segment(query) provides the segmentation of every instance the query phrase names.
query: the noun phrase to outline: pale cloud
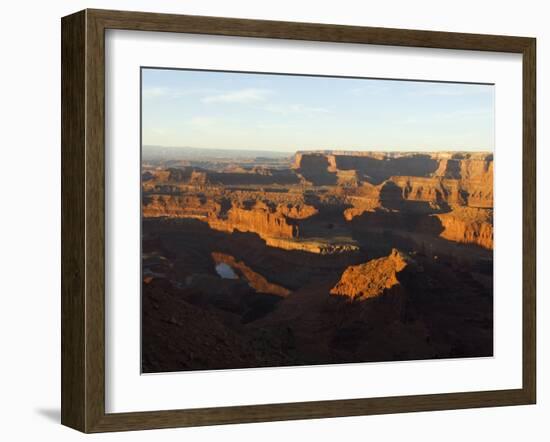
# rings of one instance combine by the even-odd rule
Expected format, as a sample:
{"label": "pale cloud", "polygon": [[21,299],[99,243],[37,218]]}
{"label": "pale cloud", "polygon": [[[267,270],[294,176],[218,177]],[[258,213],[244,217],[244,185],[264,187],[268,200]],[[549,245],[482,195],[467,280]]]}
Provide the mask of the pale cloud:
{"label": "pale cloud", "polygon": [[417,124],[430,125],[436,123],[438,124],[444,122],[454,121],[477,120],[482,119],[482,121],[489,121],[493,116],[492,109],[465,109],[434,114],[429,116],[429,120],[415,116],[409,116],[400,121],[405,124],[419,125]]}
{"label": "pale cloud", "polygon": [[390,93],[392,91],[388,85],[378,84],[364,84],[364,85],[357,87],[352,88],[347,91],[350,94],[354,96],[359,97],[367,95],[378,95]]}
{"label": "pale cloud", "polygon": [[446,83],[434,84],[433,83],[424,85],[424,87],[420,87],[416,90],[409,92],[408,96],[419,97],[435,96],[446,97],[468,96],[476,94],[481,94],[490,92],[491,90],[489,85],[472,84],[458,84]]}
{"label": "pale cloud", "polygon": [[196,116],[191,118],[191,119],[187,121],[188,124],[195,127],[196,128],[205,128],[210,127],[219,121],[215,118],[213,117],[203,116]]}
{"label": "pale cloud", "polygon": [[258,129],[267,130],[283,130],[295,128],[295,126],[290,124],[284,123],[258,123],[257,126]]}
{"label": "pale cloud", "polygon": [[272,91],[266,89],[248,88],[229,92],[206,96],[200,100],[204,103],[252,103],[266,100],[272,93]]}
{"label": "pale cloud", "polygon": [[167,88],[161,87],[147,87],[149,88],[144,88],[142,92],[143,98],[149,99],[152,98],[156,98],[160,97],[165,96],[167,95],[169,90]]}
{"label": "pale cloud", "polygon": [[269,105],[264,108],[267,111],[284,115],[299,114],[322,114],[331,113],[327,108],[320,107],[305,106],[301,104],[292,104],[288,105]]}
{"label": "pale cloud", "polygon": [[214,89],[207,88],[185,89],[178,88],[158,87],[147,87],[142,90],[142,94],[143,98],[147,99],[164,98],[170,99],[174,99],[196,95],[214,94],[218,92]]}

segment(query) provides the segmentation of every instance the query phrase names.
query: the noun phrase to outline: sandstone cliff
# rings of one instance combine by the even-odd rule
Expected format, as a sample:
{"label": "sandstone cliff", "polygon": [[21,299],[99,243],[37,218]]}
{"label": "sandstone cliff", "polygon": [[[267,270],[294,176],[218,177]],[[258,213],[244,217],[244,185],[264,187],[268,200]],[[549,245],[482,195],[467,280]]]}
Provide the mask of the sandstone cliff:
{"label": "sandstone cliff", "polygon": [[207,219],[210,227],[219,230],[230,232],[237,230],[243,232],[249,232],[256,233],[264,239],[272,237],[285,238],[294,238],[298,236],[298,229],[296,225],[290,224],[285,216],[276,210],[271,209],[262,204],[257,204],[250,209],[234,206],[229,209],[225,217]]}
{"label": "sandstone cliff", "polygon": [[212,217],[217,215],[221,208],[220,204],[212,200],[195,196],[171,195],[153,194],[145,197],[142,207],[142,213],[144,217],[161,217],[184,218],[195,218],[199,219]]}
{"label": "sandstone cliff", "polygon": [[[335,184],[341,174],[343,182],[350,183],[364,181],[377,185],[391,178],[394,182],[408,179],[423,184],[433,185],[444,182],[455,191],[452,195],[453,203],[462,197],[470,197],[468,204],[472,206],[492,207],[492,199],[493,155],[488,153],[465,153],[461,154],[444,152],[427,154],[415,153],[404,153],[358,152],[354,153],[336,152],[298,152],[295,156],[293,168],[309,181],[315,184]],[[418,179],[434,177],[438,180],[426,181]],[[467,195],[456,194],[460,190],[466,191]]]}
{"label": "sandstone cliff", "polygon": [[278,296],[285,297],[292,293],[286,288],[268,281],[265,277],[254,271],[243,262],[236,260],[233,256],[218,252],[213,252],[211,255],[216,264],[223,263],[227,264],[235,271],[241,274],[248,283],[256,292],[276,295]]}
{"label": "sandstone cliff", "polygon": [[337,183],[336,164],[333,156],[329,155],[313,153],[305,155],[297,154],[295,158],[295,162],[294,166],[297,172],[307,181],[316,186],[329,185],[334,185]]}
{"label": "sandstone cliff", "polygon": [[[484,212],[493,208],[493,159],[491,154],[446,152],[432,153],[343,152],[296,152],[293,165],[287,168],[271,168],[263,166],[242,166],[236,163],[214,170],[209,170],[188,166],[145,170],[142,177],[144,217],[194,218],[207,222],[211,228],[225,232],[235,231],[257,233],[269,246],[289,250],[301,250],[319,254],[356,250],[355,244],[347,240],[335,242],[330,237],[349,237],[349,226],[340,226],[338,235],[331,229],[343,221],[361,229],[376,228],[387,228],[435,234],[450,241],[475,244],[485,248],[492,248],[492,220]],[[331,213],[339,214],[339,219],[332,217]]]}
{"label": "sandstone cliff", "polygon": [[389,256],[371,260],[363,264],[348,267],[342,275],[339,282],[330,290],[331,295],[345,296],[354,301],[380,296],[387,290],[393,289],[400,284],[398,278],[398,273],[407,267],[408,263],[408,258],[396,249],[393,249]]}
{"label": "sandstone cliff", "polygon": [[278,204],[276,211],[281,214],[288,218],[295,219],[305,219],[317,214],[318,210],[313,206],[306,204],[290,204]]}
{"label": "sandstone cliff", "polygon": [[472,243],[488,249],[493,249],[493,219],[492,210],[488,209],[484,209],[461,207],[456,207],[448,213],[433,215],[440,220],[444,229],[440,236],[449,240],[464,243]]}

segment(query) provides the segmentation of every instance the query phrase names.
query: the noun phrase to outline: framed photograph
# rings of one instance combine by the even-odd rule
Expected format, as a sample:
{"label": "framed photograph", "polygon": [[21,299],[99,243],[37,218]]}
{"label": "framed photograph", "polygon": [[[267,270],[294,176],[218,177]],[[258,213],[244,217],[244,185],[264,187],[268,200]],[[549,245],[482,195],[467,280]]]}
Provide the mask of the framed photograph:
{"label": "framed photograph", "polygon": [[98,10],[87,10],[62,18],[62,423],[83,433],[529,404],[536,399],[535,294],[535,109],[535,42],[534,38]]}

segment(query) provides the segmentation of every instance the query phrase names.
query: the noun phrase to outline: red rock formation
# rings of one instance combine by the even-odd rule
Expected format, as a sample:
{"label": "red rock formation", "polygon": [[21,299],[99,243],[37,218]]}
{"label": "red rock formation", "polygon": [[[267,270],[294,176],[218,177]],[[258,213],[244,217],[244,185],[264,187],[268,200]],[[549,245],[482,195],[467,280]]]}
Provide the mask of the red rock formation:
{"label": "red rock formation", "polygon": [[461,165],[461,185],[468,194],[468,206],[472,207],[489,208],[493,208],[493,162],[491,157],[491,160],[479,161],[463,161]]}
{"label": "red rock formation", "polygon": [[[442,159],[440,163],[440,168],[431,177],[411,176],[393,176],[380,184],[374,185],[364,182],[353,192],[347,194],[346,202],[354,207],[345,210],[344,215],[345,219],[349,221],[365,212],[371,212],[380,208],[403,211],[423,211],[427,213],[443,209],[449,206],[463,206],[487,208],[492,208],[493,198],[492,160],[454,160]],[[419,205],[407,204],[407,202],[426,202],[425,206]],[[454,162],[454,166],[450,167],[448,162]]]}
{"label": "red rock formation", "polygon": [[297,226],[288,223],[286,217],[280,213],[275,211],[273,213],[270,209],[260,204],[250,209],[233,206],[229,209],[225,218],[212,218],[208,220],[210,227],[219,230],[230,232],[237,230],[243,232],[249,232],[256,233],[264,239],[272,237],[285,238],[294,238],[298,236],[298,231]]}
{"label": "red rock formation", "polygon": [[[492,207],[492,189],[493,159],[492,154],[484,153],[463,153],[459,154],[447,152],[426,154],[410,153],[357,152],[353,153],[339,152],[298,152],[295,156],[294,168],[298,170],[311,182],[317,181],[321,184],[331,179],[331,174],[340,174],[345,171],[355,171],[358,179],[366,180],[373,184],[379,184],[393,177],[425,178],[436,177],[442,180],[449,180],[448,185],[456,187],[456,183],[452,185],[452,180],[460,180],[460,188],[470,192],[469,206]],[[342,175],[343,180],[349,180],[353,175]],[[455,194],[454,199],[458,198]]]}
{"label": "red rock formation", "polygon": [[281,214],[288,218],[295,219],[305,219],[317,214],[318,210],[313,206],[305,204],[300,204],[296,205],[292,204],[278,204],[276,211]]}
{"label": "red rock formation", "polygon": [[345,204],[351,204],[352,208],[345,209],[343,214],[346,221],[351,221],[354,217],[359,216],[366,212],[372,212],[381,207],[380,200],[380,192],[381,186],[376,186],[364,181],[364,183],[352,192],[348,194],[345,200]]}
{"label": "red rock formation", "polygon": [[363,264],[348,267],[341,276],[340,280],[330,291],[331,295],[345,296],[354,301],[380,296],[387,290],[392,289],[399,285],[398,273],[407,267],[408,263],[408,258],[396,249],[393,249],[389,256],[376,259],[367,262]]}
{"label": "red rock formation", "polygon": [[[261,166],[245,167],[235,164],[213,170],[190,167],[146,170],[143,175],[143,217],[197,218],[207,222],[211,228],[227,232],[239,231],[257,233],[268,245],[289,250],[302,250],[314,253],[326,253],[355,250],[355,246],[331,241],[329,232],[313,226],[317,219],[322,224],[324,215],[309,221],[322,210],[326,213],[336,210],[349,222],[362,215],[366,225],[371,225],[371,214],[394,214],[402,221],[389,226],[396,229],[406,225],[408,213],[417,216],[438,214],[442,229],[429,229],[433,235],[442,232],[443,238],[453,241],[478,244],[486,248],[492,248],[492,220],[486,219],[483,211],[460,211],[460,208],[473,208],[493,209],[493,161],[491,153],[456,153],[312,152],[297,152],[293,168],[278,169]],[[431,215],[427,221],[436,221]],[[298,235],[303,231],[306,238]],[[321,185],[322,189],[311,189]]]}
{"label": "red rock formation", "polygon": [[464,243],[472,243],[488,249],[493,249],[493,219],[492,210],[488,209],[484,209],[461,207],[456,207],[449,213],[435,215],[441,222],[444,229],[440,236],[449,240]]}
{"label": "red rock formation", "polygon": [[254,271],[243,262],[241,261],[237,261],[233,256],[218,252],[213,252],[211,255],[216,264],[224,263],[230,266],[233,270],[242,275],[256,292],[276,295],[278,296],[285,297],[292,293],[286,288],[268,281],[265,277]]}
{"label": "red rock formation", "polygon": [[493,159],[492,154],[486,156],[483,158],[461,160],[460,165],[460,178],[464,180],[473,181],[479,181],[492,180],[493,174]]}
{"label": "red rock formation", "polygon": [[403,176],[393,177],[389,180],[397,185],[401,190],[400,198],[405,201],[417,201],[428,202],[436,204],[446,203],[447,204],[465,204],[466,202],[462,194],[460,184],[458,180],[450,179],[430,178]]}
{"label": "red rock formation", "polygon": [[295,162],[294,166],[299,174],[307,181],[316,186],[327,185],[333,185],[337,183],[336,165],[335,156],[318,153],[308,154],[301,154],[297,153],[295,158]]}
{"label": "red rock formation", "polygon": [[447,158],[439,161],[438,167],[436,171],[435,171],[433,175],[438,177],[450,179],[456,179],[460,178],[460,160],[456,159]]}
{"label": "red rock formation", "polygon": [[264,238],[267,246],[288,250],[295,250],[324,255],[329,255],[359,251],[359,247],[355,241],[351,240],[345,241],[339,240],[335,241],[314,239],[309,240],[291,239],[268,237],[269,238]]}
{"label": "red rock formation", "polygon": [[341,187],[355,187],[359,185],[361,181],[360,177],[357,171],[353,170],[336,170],[337,178],[337,185]]}
{"label": "red rock formation", "polygon": [[144,198],[144,202],[142,208],[142,213],[144,217],[160,217],[183,218],[196,218],[201,219],[216,216],[220,209],[220,205],[214,201],[194,196],[185,196],[171,195],[153,194]]}
{"label": "red rock formation", "polygon": [[381,153],[365,153],[358,154],[335,154],[336,161],[336,165],[339,170],[356,170],[363,179],[373,184],[379,184],[393,176],[410,176],[425,177],[429,176],[437,169],[438,161],[428,154],[420,154],[414,153],[408,154],[392,155]]}

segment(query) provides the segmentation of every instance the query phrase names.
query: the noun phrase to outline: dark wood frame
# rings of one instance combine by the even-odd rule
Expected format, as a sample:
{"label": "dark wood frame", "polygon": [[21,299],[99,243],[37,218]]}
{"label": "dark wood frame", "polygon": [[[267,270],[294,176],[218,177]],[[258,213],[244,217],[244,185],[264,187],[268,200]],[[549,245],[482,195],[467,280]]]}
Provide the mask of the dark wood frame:
{"label": "dark wood frame", "polygon": [[[84,432],[98,432],[299,419],[529,404],[534,404],[536,399],[536,310],[535,301],[536,279],[536,70],[536,42],[534,38],[316,24],[100,10],[85,10],[62,18],[62,361],[62,397],[61,420],[63,424]],[[105,88],[104,79],[105,29],[119,29],[272,38],[301,40],[520,53],[523,57],[523,386],[519,389],[291,403],[107,414],[105,408],[105,306],[104,300],[105,200]]]}

